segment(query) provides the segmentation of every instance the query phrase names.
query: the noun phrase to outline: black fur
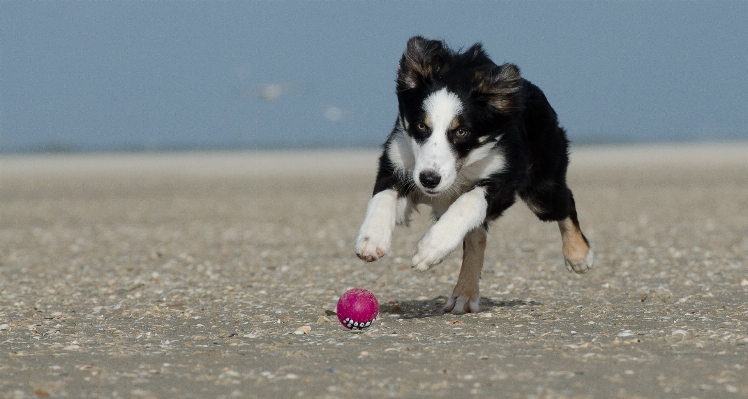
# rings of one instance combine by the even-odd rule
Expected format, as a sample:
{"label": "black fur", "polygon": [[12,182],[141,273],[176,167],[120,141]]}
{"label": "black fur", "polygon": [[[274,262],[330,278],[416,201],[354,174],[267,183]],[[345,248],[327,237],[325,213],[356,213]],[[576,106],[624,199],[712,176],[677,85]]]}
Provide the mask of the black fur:
{"label": "black fur", "polygon": [[[479,145],[478,137],[489,136],[492,141],[501,136],[496,144],[505,154],[506,166],[502,171],[473,184],[485,188],[488,205],[486,223],[496,219],[515,202],[516,194],[525,201],[542,221],[559,221],[570,216],[578,227],[572,194],[566,183],[566,174],[569,161],[569,143],[555,112],[540,89],[520,76],[519,68],[511,64],[496,65],[487,55],[480,44],[475,44],[463,52],[457,52],[448,48],[443,42],[414,37],[409,42],[401,60],[396,83],[400,118],[384,146],[386,150],[400,128],[417,141],[422,139],[413,123],[405,129],[406,121],[419,121],[423,116],[422,103],[428,95],[444,87],[458,95],[464,106],[459,121],[461,126],[465,126],[473,133],[465,139],[449,136],[456,154],[462,158]],[[385,150],[379,160],[379,168],[373,194],[389,188],[396,189],[400,196],[406,196],[416,189],[408,174],[398,174]]]}

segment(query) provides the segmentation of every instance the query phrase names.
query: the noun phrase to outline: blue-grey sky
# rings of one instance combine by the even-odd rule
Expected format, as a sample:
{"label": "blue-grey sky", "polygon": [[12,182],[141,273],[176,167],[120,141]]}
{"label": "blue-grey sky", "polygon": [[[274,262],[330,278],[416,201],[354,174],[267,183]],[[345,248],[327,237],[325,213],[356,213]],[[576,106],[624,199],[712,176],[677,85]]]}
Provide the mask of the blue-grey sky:
{"label": "blue-grey sky", "polygon": [[223,2],[140,1],[0,1],[0,151],[11,152],[56,148],[86,150],[373,146],[382,142],[391,129],[396,113],[394,82],[397,64],[408,38],[416,34],[442,39],[457,49],[480,40],[496,63],[515,62],[526,77],[544,90],[574,142],[748,139],[748,1],[690,1],[541,1],[525,2],[479,1],[357,2],[296,0]]}

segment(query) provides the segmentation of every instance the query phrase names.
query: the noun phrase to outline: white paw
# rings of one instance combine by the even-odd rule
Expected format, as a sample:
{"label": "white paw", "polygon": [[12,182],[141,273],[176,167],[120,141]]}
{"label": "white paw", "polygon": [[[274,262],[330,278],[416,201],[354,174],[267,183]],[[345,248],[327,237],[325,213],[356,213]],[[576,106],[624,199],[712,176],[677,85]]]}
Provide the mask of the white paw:
{"label": "white paw", "polygon": [[372,226],[366,230],[363,227],[356,241],[355,248],[357,256],[367,262],[372,262],[386,255],[389,250],[391,241],[391,230],[386,226]]}
{"label": "white paw", "polygon": [[593,266],[594,256],[593,250],[590,248],[587,256],[583,259],[578,261],[574,261],[569,259],[565,257],[565,263],[567,268],[570,272],[574,272],[578,274],[581,274],[586,272]]}
{"label": "white paw", "polygon": [[371,199],[368,205],[365,219],[360,229],[355,245],[355,250],[359,258],[369,262],[374,261],[384,256],[388,251],[390,247],[392,232],[395,225],[395,216],[397,197],[397,192],[391,189],[387,189],[376,194]]}
{"label": "white paw", "polygon": [[476,294],[475,296],[452,296],[448,299],[447,303],[444,308],[444,313],[451,313],[456,315],[468,313],[475,313],[479,312],[479,295]]}
{"label": "white paw", "polygon": [[447,234],[441,234],[432,228],[422,239],[418,244],[417,251],[412,260],[412,268],[418,271],[425,271],[441,262],[456,246],[451,239],[452,237]]}

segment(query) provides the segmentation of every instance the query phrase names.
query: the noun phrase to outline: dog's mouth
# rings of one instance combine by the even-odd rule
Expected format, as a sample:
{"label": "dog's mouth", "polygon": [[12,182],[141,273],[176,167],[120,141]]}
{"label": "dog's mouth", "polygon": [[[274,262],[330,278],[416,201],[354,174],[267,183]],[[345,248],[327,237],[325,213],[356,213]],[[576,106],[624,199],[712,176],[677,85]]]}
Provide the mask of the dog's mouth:
{"label": "dog's mouth", "polygon": [[427,197],[437,197],[443,194],[443,193],[448,190],[442,189],[440,190],[427,188],[423,187],[419,187],[419,191]]}

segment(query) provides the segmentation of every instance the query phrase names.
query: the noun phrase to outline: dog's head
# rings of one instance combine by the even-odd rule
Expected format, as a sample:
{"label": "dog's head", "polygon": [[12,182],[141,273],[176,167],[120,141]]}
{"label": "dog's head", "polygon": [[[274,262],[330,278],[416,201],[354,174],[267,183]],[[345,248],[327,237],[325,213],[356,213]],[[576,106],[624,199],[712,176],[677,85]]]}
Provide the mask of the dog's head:
{"label": "dog's head", "polygon": [[522,80],[518,68],[513,64],[495,65],[486,54],[479,43],[462,52],[451,51],[443,42],[414,36],[409,41],[400,62],[397,80],[397,93],[399,105],[399,122],[412,150],[414,162],[411,173],[416,186],[426,195],[433,196],[449,190],[458,179],[461,169],[490,155],[495,147],[504,127],[521,111],[523,104],[521,93]]}

